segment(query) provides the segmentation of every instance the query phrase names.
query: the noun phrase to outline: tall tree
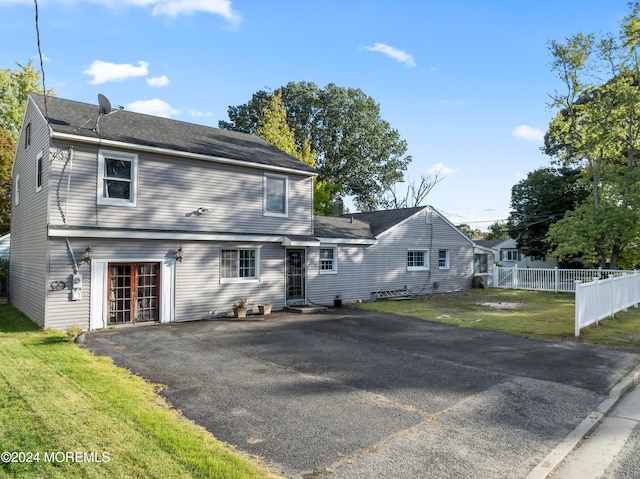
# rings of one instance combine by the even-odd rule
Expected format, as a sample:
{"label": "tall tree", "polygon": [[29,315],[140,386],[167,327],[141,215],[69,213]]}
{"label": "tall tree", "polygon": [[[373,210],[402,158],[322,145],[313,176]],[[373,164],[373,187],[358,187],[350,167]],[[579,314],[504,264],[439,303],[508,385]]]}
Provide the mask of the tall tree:
{"label": "tall tree", "polygon": [[[302,148],[306,139],[310,144],[311,150],[316,153],[316,166],[319,171],[319,180],[340,186],[340,194],[353,195],[358,208],[365,211],[375,209],[379,206],[385,192],[395,183],[401,180],[411,157],[406,155],[407,145],[396,130],[380,117],[380,107],[374,100],[359,89],[342,87],[331,84],[322,89],[309,82],[292,82],[280,88],[288,124],[293,131],[297,147]],[[228,107],[229,121],[219,121],[219,127],[227,129],[255,133],[262,108],[266,106],[274,93],[262,90],[255,93],[246,104]]]}
{"label": "tall tree", "polygon": [[[616,268],[618,257],[627,245],[637,242],[637,233],[633,226],[637,221],[637,212],[640,207],[639,169],[640,149],[640,61],[638,48],[640,41],[639,3],[632,4],[632,12],[621,24],[619,41],[609,34],[599,41],[592,35],[577,34],[563,43],[552,41],[550,47],[553,58],[552,67],[564,84],[565,91],[554,94],[552,105],[560,110],[552,122],[545,137],[545,151],[554,157],[556,163],[581,170],[589,186],[591,197],[550,229],[549,243],[555,246],[552,255],[563,256],[579,254],[597,258],[597,263],[603,266],[608,262],[612,268]],[[583,238],[574,238],[579,233]]]}
{"label": "tall tree", "polygon": [[[315,156],[310,147],[308,140],[304,140],[301,148],[296,145],[293,130],[287,125],[286,112],[282,103],[282,95],[280,91],[276,91],[271,97],[267,106],[261,108],[257,126],[255,134],[285,152],[310,166],[315,167]],[[314,213],[321,215],[331,215],[333,208],[333,200],[338,191],[339,186],[320,181],[314,178]]]}
{"label": "tall tree", "polygon": [[484,239],[489,240],[504,240],[508,239],[508,230],[506,222],[502,221],[497,221],[493,223],[488,227],[489,232]]}
{"label": "tall tree", "polygon": [[11,189],[12,183],[11,174],[12,166],[15,154],[15,143],[11,134],[7,130],[0,128],[0,236],[9,232],[10,228],[11,196]]}
{"label": "tall tree", "polygon": [[422,203],[437,184],[445,178],[440,176],[440,170],[432,174],[422,174],[419,182],[413,179],[406,180],[406,187],[404,196],[396,193],[396,185],[393,185],[384,195],[380,202],[380,206],[385,209],[410,208],[420,206]]}
{"label": "tall tree", "polygon": [[580,170],[563,167],[559,168],[548,168],[538,169],[528,174],[526,178],[513,186],[511,196],[511,212],[507,222],[510,237],[516,239],[517,247],[526,256],[545,256],[550,245],[544,240],[550,225],[564,217],[565,213],[583,202],[589,194],[584,184],[580,179],[581,174]]}
{"label": "tall tree", "polygon": [[[8,131],[16,142],[17,142],[27,100],[29,93],[33,92],[42,93],[41,80],[41,72],[35,69],[31,60],[26,65],[16,62],[18,68],[13,69],[0,69],[0,128]],[[48,90],[47,94],[52,95],[54,90]]]}

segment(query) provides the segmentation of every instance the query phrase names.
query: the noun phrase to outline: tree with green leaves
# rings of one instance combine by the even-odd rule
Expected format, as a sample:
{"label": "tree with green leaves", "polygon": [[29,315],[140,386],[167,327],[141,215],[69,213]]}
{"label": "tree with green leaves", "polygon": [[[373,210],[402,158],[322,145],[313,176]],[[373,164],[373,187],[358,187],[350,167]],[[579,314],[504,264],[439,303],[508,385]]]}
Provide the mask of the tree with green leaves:
{"label": "tree with green leaves", "polygon": [[[33,67],[33,62],[30,60],[26,65],[16,62],[18,68],[13,69],[0,69],[0,128],[8,131],[17,144],[20,129],[29,93],[33,92],[42,93],[41,78],[41,72]],[[48,90],[47,94],[52,95],[54,90]]]}
{"label": "tree with green leaves", "polygon": [[504,240],[508,239],[508,232],[507,223],[503,221],[497,221],[493,223],[488,227],[488,234],[483,238],[486,240]]}
{"label": "tree with green leaves", "polygon": [[[281,92],[287,123],[293,131],[296,144],[301,149],[306,139],[316,156],[316,167],[319,171],[319,180],[340,187],[339,194],[352,195],[358,208],[364,211],[378,209],[384,195],[392,185],[401,180],[411,158],[406,155],[407,145],[396,130],[380,117],[380,107],[374,100],[359,89],[341,87],[331,84],[322,89],[310,82],[292,82],[276,90]],[[252,133],[256,132],[261,111],[269,102],[274,93],[262,90],[255,93],[246,104],[228,107],[229,122],[219,121],[220,128]]]}
{"label": "tree with green leaves", "polygon": [[638,17],[640,7],[637,2],[632,4],[632,12],[621,24],[619,40],[609,35],[599,40],[593,35],[578,34],[562,43],[553,41],[549,47],[553,58],[552,67],[565,86],[565,91],[554,94],[552,106],[560,110],[552,121],[545,137],[545,152],[553,157],[556,164],[580,170],[591,197],[549,229],[548,241],[552,248],[551,254],[562,259],[577,255],[591,258],[601,266],[616,267],[620,254],[631,244],[637,243],[637,212],[640,207],[640,169],[637,164],[640,157],[640,77],[640,21]]}
{"label": "tree with green leaves", "polygon": [[474,229],[469,225],[465,223],[464,224],[460,224],[456,226],[457,228],[467,236],[473,240],[480,240],[482,237],[482,232],[478,229]]}
{"label": "tree with green leaves", "polygon": [[581,170],[563,167],[555,168],[548,167],[538,169],[528,174],[526,178],[512,187],[511,200],[511,212],[507,222],[509,236],[516,240],[517,247],[525,256],[546,256],[549,246],[545,239],[550,226],[557,221],[564,217],[566,212],[572,210],[575,206],[581,204],[590,194],[581,179]]}
{"label": "tree with green leaves", "polygon": [[[267,106],[261,109],[255,134],[290,155],[310,166],[315,167],[315,156],[310,147],[309,142],[305,139],[301,148],[297,147],[292,129],[287,125],[286,112],[282,104],[282,96],[280,91],[276,91],[271,97]],[[331,215],[333,210],[333,200],[340,187],[319,181],[314,177],[314,213],[320,215]]]}
{"label": "tree with green leaves", "polygon": [[4,235],[10,231],[11,198],[12,183],[11,172],[15,153],[15,143],[11,134],[6,130],[0,128],[0,235]]}

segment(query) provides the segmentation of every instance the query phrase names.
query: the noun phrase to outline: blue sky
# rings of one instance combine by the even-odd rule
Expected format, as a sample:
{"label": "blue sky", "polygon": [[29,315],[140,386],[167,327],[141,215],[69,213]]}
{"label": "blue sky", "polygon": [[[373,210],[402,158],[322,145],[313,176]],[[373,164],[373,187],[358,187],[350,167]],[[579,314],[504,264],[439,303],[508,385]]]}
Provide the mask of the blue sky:
{"label": "blue sky", "polygon": [[[98,92],[127,109],[213,126],[226,119],[228,106],[246,103],[257,90],[282,86],[291,81],[311,81],[324,88],[328,83],[361,89],[381,105],[381,116],[408,142],[408,153],[414,158],[406,175],[411,179],[439,168],[444,177],[425,201],[446,214],[454,224],[467,223],[482,229],[508,216],[511,187],[536,168],[548,166],[550,160],[540,152],[542,137],[554,112],[548,108],[549,94],[562,87],[550,69],[549,40],[560,40],[577,33],[617,32],[620,21],[630,13],[627,0],[544,0],[520,2],[492,0],[39,0],[39,27],[47,88],[53,88],[59,97],[97,104]],[[39,66],[33,0],[0,0],[0,68],[12,68],[31,59]]]}

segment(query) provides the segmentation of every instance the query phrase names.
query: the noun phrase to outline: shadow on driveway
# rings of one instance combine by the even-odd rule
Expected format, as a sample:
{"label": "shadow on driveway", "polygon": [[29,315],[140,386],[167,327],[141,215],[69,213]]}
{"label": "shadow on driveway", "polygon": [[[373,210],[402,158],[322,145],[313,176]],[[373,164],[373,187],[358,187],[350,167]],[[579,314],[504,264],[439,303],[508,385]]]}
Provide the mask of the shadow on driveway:
{"label": "shadow on driveway", "polygon": [[524,477],[546,454],[594,409],[614,385],[640,361],[637,354],[577,343],[529,340],[502,333],[467,329],[390,314],[344,308],[327,313],[308,315],[276,313],[264,321],[207,321],[119,329],[89,334],[86,348],[95,353],[112,357],[116,363],[153,382],[167,385],[162,394],[179,410],[220,439],[266,460],[288,477],[354,478],[359,477]]}

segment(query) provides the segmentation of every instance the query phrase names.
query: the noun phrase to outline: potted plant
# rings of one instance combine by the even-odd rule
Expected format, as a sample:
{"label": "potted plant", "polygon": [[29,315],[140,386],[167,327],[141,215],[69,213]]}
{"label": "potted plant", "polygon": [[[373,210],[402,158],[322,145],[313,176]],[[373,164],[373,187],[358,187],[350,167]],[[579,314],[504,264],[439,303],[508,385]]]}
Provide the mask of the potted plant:
{"label": "potted plant", "polygon": [[262,315],[267,315],[271,314],[272,306],[272,304],[260,304],[262,305],[258,305],[259,314]]}
{"label": "potted plant", "polygon": [[247,298],[243,298],[238,301],[238,302],[233,304],[233,308],[234,316],[237,318],[241,318],[246,317],[247,311]]}

